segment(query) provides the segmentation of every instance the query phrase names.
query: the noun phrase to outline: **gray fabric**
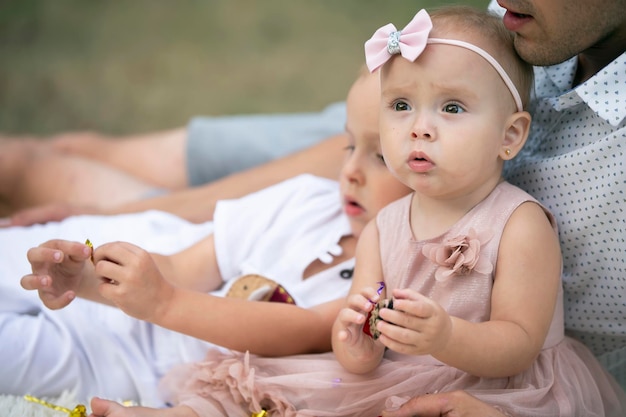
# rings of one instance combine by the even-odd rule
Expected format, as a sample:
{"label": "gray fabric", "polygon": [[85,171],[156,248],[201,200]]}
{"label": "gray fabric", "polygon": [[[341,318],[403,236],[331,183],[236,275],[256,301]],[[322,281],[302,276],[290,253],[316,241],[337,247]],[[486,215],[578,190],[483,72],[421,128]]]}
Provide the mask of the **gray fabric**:
{"label": "gray fabric", "polygon": [[191,120],[188,126],[187,161],[189,184],[193,186],[203,184],[233,173],[249,168],[308,147],[330,136],[343,132],[345,123],[345,103],[341,102],[330,105],[320,112],[284,114],[268,114],[212,117],[198,117]]}

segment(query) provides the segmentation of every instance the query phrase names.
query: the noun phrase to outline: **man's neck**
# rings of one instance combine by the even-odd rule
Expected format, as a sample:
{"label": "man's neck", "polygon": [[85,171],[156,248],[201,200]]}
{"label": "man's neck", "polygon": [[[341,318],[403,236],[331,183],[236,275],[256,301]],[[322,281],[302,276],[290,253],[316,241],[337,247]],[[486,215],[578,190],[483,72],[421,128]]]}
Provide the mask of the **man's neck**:
{"label": "man's neck", "polygon": [[576,75],[574,81],[574,87],[586,81],[606,66],[623,53],[626,48],[626,25],[625,25],[600,42],[579,54],[578,57],[578,63]]}

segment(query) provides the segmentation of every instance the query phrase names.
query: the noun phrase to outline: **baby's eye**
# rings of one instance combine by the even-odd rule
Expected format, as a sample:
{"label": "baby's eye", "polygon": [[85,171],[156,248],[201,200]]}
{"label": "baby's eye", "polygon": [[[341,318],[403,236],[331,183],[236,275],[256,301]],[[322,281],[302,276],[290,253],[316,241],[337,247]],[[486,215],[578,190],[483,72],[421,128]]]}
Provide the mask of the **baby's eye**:
{"label": "baby's eye", "polygon": [[449,113],[461,113],[465,111],[460,105],[453,103],[449,103],[451,104],[446,104],[443,109],[444,112]]}
{"label": "baby's eye", "polygon": [[411,109],[411,108],[406,102],[400,101],[396,101],[398,102],[394,102],[392,105],[393,110],[398,111],[407,111]]}
{"label": "baby's eye", "polygon": [[379,153],[377,153],[376,156],[383,164],[385,164],[385,160],[383,155]]}

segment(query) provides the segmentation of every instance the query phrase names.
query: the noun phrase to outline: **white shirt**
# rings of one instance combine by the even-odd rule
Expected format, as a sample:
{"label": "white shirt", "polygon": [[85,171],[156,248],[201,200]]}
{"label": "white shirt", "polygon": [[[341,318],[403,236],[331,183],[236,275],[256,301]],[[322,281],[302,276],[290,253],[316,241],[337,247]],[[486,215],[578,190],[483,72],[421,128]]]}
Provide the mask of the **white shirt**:
{"label": "white shirt", "polygon": [[626,373],[626,103],[626,52],[612,62],[584,83],[572,89],[577,63],[576,57],[552,67],[535,67],[535,89],[530,111],[533,117],[529,139],[521,153],[506,168],[507,179],[519,186],[545,204],[557,218],[564,263],[565,321],[567,333],[584,342],[609,367],[619,366],[623,384]]}
{"label": "white shirt", "polygon": [[299,305],[306,308],[345,296],[349,291],[351,280],[341,278],[340,271],[353,268],[354,261],[350,260],[303,280],[303,273],[310,264],[318,259],[326,263],[331,263],[333,257],[342,252],[339,242],[342,237],[352,234],[349,222],[342,210],[338,182],[309,175],[301,175],[237,200],[220,201],[215,209],[214,236],[218,264],[227,289],[232,280],[247,274],[258,274],[281,283]]}
{"label": "white shirt", "polygon": [[569,89],[575,73],[576,60],[571,60],[557,66],[536,69],[536,99],[531,110],[534,117],[529,140],[523,151],[507,170],[507,178],[534,196],[547,206],[557,218],[564,261],[565,319],[568,332],[581,340],[598,355],[626,346],[626,221],[624,209],[626,201],[626,129],[624,120],[626,116],[626,53],[620,57],[585,83],[574,89]]}

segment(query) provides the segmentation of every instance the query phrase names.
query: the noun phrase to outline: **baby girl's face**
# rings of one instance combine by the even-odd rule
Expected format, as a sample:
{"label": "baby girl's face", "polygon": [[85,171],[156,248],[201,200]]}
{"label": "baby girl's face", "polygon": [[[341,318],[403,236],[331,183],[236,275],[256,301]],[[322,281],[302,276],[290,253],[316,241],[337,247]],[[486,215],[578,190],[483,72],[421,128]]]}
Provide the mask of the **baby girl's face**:
{"label": "baby girl's face", "polygon": [[[449,199],[468,195],[475,190],[481,195],[481,187],[490,187],[500,179],[503,161],[499,156],[503,146],[504,134],[510,118],[516,111],[513,96],[498,73],[483,57],[468,49],[446,44],[429,44],[414,63],[396,55],[384,65],[381,72],[382,102],[380,117],[380,131],[382,148],[388,168],[406,184],[423,195]],[[461,33],[451,38],[465,40]]]}

